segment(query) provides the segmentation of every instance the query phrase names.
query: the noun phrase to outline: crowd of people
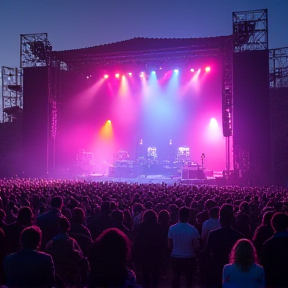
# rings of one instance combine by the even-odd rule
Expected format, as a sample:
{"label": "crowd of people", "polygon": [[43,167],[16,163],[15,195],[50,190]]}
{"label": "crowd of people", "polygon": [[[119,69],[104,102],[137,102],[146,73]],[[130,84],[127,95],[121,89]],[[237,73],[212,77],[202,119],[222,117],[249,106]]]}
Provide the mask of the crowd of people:
{"label": "crowd of people", "polygon": [[147,184],[120,182],[91,182],[82,180],[31,179],[0,179],[0,277],[1,285],[9,287],[67,287],[110,288],[159,287],[159,281],[171,271],[170,287],[212,287],[235,288],[239,287],[280,288],[288,287],[288,190],[280,187],[223,187],[203,185],[187,185],[176,182],[172,185],[151,183]]}

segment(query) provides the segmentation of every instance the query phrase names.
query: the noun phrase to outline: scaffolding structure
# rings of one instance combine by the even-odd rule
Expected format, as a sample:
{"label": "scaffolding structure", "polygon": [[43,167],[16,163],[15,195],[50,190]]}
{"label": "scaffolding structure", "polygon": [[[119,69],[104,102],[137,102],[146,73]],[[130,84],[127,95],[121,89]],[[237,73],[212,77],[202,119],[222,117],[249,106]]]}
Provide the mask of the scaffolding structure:
{"label": "scaffolding structure", "polygon": [[22,68],[13,68],[2,66],[1,72],[2,74],[2,105],[3,113],[2,117],[4,123],[7,122],[12,122],[21,118],[23,106],[23,73]]}
{"label": "scaffolding structure", "polygon": [[21,68],[11,68],[2,66],[1,69],[2,75],[1,79],[2,83],[2,123],[0,125],[0,174],[7,176],[15,176],[21,169],[22,158],[21,142],[23,102],[23,72]]}
{"label": "scaffolding structure", "polygon": [[288,87],[288,47],[283,48],[275,49],[270,49],[269,52],[269,74],[270,88],[281,88]]}
{"label": "scaffolding structure", "polygon": [[[233,49],[234,53],[242,53],[246,51],[268,50],[268,9],[263,9],[261,10],[256,10],[239,12],[235,12],[232,14],[233,20]],[[237,172],[239,177],[247,184],[250,180],[251,175],[253,172],[253,168],[249,160],[250,156],[250,148],[242,145],[240,146],[233,144],[233,164],[234,168]],[[226,142],[226,146],[230,143]]]}
{"label": "scaffolding structure", "polygon": [[249,50],[264,50],[268,49],[268,10],[263,8],[262,10],[258,10],[239,12],[233,12],[233,40],[234,52],[239,52]]}
{"label": "scaffolding structure", "polygon": [[48,39],[48,33],[38,33],[34,34],[20,34],[20,68],[29,67],[36,67],[49,66],[50,57],[49,57],[52,50],[52,47]]}

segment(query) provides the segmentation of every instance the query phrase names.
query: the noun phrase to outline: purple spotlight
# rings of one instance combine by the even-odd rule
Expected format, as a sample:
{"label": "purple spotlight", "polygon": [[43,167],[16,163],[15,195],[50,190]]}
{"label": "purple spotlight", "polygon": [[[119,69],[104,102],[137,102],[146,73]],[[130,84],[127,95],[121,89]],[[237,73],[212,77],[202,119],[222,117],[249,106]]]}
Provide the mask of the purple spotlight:
{"label": "purple spotlight", "polygon": [[194,72],[195,72],[195,70],[193,68],[189,71]]}
{"label": "purple spotlight", "polygon": [[176,69],[175,68],[174,73],[178,73],[179,71],[180,70]]}
{"label": "purple spotlight", "polygon": [[127,74],[130,76],[132,76],[132,73],[130,72]]}

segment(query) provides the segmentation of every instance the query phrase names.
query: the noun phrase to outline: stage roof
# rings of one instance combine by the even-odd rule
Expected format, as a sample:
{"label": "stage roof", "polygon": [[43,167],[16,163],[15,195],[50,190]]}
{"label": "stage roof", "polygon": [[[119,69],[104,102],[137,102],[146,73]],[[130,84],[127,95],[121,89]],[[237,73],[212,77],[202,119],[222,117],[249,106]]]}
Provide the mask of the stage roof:
{"label": "stage roof", "polygon": [[59,51],[52,51],[52,59],[64,62],[70,67],[92,66],[99,65],[103,66],[108,65],[130,64],[134,62],[140,63],[152,61],[164,61],[178,59],[187,59],[203,57],[214,57],[218,55],[221,50],[232,43],[232,35],[226,36],[199,38],[144,38],[140,37],[113,43],[84,48]]}

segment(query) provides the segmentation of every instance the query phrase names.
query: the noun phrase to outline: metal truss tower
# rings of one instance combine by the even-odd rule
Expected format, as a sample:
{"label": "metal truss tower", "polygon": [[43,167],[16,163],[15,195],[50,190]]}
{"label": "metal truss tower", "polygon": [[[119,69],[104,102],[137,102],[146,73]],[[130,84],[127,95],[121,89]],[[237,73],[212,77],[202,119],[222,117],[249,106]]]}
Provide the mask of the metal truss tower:
{"label": "metal truss tower", "polygon": [[38,33],[34,34],[20,34],[20,68],[29,67],[34,67],[49,66],[50,59],[49,55],[52,50],[52,46],[48,40],[48,36],[47,33]]}
{"label": "metal truss tower", "polygon": [[226,41],[225,45],[223,49],[223,55],[222,88],[222,117],[223,135],[226,140],[226,169],[228,176],[230,169],[230,143],[231,137],[233,133],[233,125],[232,121],[233,111],[233,48],[232,37],[228,37]]}
{"label": "metal truss tower", "polygon": [[[268,9],[263,9],[261,10],[257,10],[238,12],[233,12],[233,49],[234,53],[241,53],[247,51],[268,50]],[[250,150],[248,146],[242,145],[235,145],[235,142],[233,145],[233,159],[234,169],[237,169],[242,176],[243,177],[249,179],[245,176],[252,174],[252,170],[250,162]]]}
{"label": "metal truss tower", "polygon": [[2,66],[2,96],[3,122],[12,122],[21,119],[23,106],[23,89],[22,91],[23,83],[23,73],[22,68],[11,68]]}
{"label": "metal truss tower", "polygon": [[269,52],[269,62],[270,88],[281,88],[288,87],[288,47],[283,48],[275,49],[270,49]]}
{"label": "metal truss tower", "polygon": [[268,9],[263,9],[261,10],[248,11],[240,12],[233,12],[233,40],[234,52],[239,52],[247,50],[263,50],[268,49]]}
{"label": "metal truss tower", "polygon": [[47,33],[39,33],[37,34],[29,34],[21,35],[21,56],[20,54],[21,62],[21,66],[25,72],[25,68],[30,67],[41,67],[46,66],[48,73],[47,81],[48,89],[48,104],[49,102],[48,115],[49,119],[47,128],[49,131],[47,142],[47,171],[54,172],[55,170],[55,162],[56,138],[58,123],[58,119],[59,87],[59,72],[61,68],[61,62],[57,61],[51,61],[51,57],[52,47],[48,39]]}

